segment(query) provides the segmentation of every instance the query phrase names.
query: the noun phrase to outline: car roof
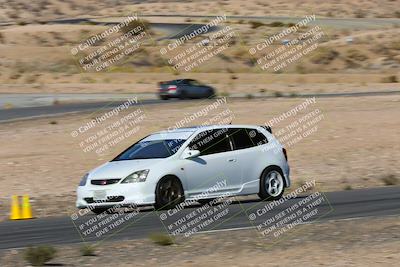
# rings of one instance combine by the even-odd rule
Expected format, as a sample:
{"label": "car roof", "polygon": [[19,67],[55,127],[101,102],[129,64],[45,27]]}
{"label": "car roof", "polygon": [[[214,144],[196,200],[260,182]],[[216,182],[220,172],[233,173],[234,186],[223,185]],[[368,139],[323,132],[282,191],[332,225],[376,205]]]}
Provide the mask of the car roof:
{"label": "car roof", "polygon": [[221,125],[217,124],[219,125],[206,125],[192,126],[179,128],[175,128],[157,132],[159,134],[174,133],[191,132],[193,133],[197,131],[198,130],[209,130],[217,128],[260,128],[260,126],[254,125],[242,125],[236,124],[238,125],[233,124],[229,124]]}
{"label": "car roof", "polygon": [[253,125],[234,125],[229,124],[225,125],[214,125],[198,126],[194,126],[179,128],[172,128],[165,130],[157,132],[151,134],[142,141],[146,141],[153,140],[178,139],[187,139],[195,133],[197,132],[214,129],[225,128],[242,128],[259,129],[263,128],[261,126]]}

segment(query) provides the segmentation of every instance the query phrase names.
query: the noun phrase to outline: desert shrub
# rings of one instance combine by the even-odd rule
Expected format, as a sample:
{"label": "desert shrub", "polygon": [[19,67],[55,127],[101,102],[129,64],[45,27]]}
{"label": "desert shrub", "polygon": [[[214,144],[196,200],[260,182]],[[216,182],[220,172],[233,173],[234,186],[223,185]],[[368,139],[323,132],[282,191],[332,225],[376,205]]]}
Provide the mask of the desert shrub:
{"label": "desert shrub", "polygon": [[93,246],[84,245],[80,248],[80,252],[82,256],[95,256],[95,250]]}
{"label": "desert shrub", "polygon": [[250,56],[247,50],[243,48],[239,47],[241,48],[236,49],[233,53],[233,57],[237,59],[240,59],[249,58]]}
{"label": "desert shrub", "polygon": [[47,262],[53,259],[56,253],[56,249],[50,246],[40,246],[36,247],[31,247],[26,249],[24,253],[24,259],[34,266],[42,266]]}
{"label": "desert shrub", "polygon": [[399,184],[400,181],[399,180],[394,174],[388,174],[390,175],[386,175],[381,178],[381,179],[384,183],[386,185],[395,185]]}
{"label": "desert shrub", "polygon": [[273,27],[284,27],[285,25],[285,23],[279,21],[275,21],[269,24],[268,25],[268,26]]}
{"label": "desert shrub", "polygon": [[364,61],[369,58],[368,57],[368,56],[364,54],[358,50],[354,49],[349,49],[347,52],[347,57],[349,57],[351,59],[358,61]]}
{"label": "desert shrub", "polygon": [[352,190],[353,189],[351,185],[348,184],[344,186],[344,190]]}
{"label": "desert shrub", "polygon": [[[129,23],[121,28],[122,33],[126,33],[130,32],[135,35],[137,35],[149,28],[150,26],[149,22],[145,20],[138,20],[136,19],[129,22]],[[136,30],[132,32],[131,31],[133,30]],[[138,27],[140,26],[141,28]],[[139,30],[140,29],[142,30]]]}
{"label": "desert shrub", "polygon": [[249,21],[249,25],[250,24],[252,29],[254,29],[258,28],[262,26],[265,26],[265,24],[261,22],[257,21]]}
{"label": "desert shrub", "polygon": [[84,76],[80,78],[80,81],[83,83],[94,83],[97,81],[91,77]]}
{"label": "desert shrub", "polygon": [[295,66],[295,71],[300,74],[306,74],[307,72],[307,68],[302,64],[300,63]]}
{"label": "desert shrub", "polygon": [[354,12],[354,16],[357,18],[363,18],[367,15],[366,14],[363,10],[357,10]]}
{"label": "desert shrub", "polygon": [[397,83],[398,81],[397,76],[393,75],[388,76],[384,77],[380,80],[384,83]]}
{"label": "desert shrub", "polygon": [[173,239],[170,235],[163,233],[152,233],[149,238],[155,243],[159,245],[166,246],[174,244],[174,240]]}
{"label": "desert shrub", "polygon": [[24,21],[19,21],[18,20],[17,25],[22,26],[26,25],[28,23]]}
{"label": "desert shrub", "polygon": [[389,46],[391,48],[389,49],[400,50],[400,40],[392,42]]}
{"label": "desert shrub", "polygon": [[225,92],[221,92],[219,95],[223,97],[229,97],[230,96],[229,92],[223,91]]}
{"label": "desert shrub", "polygon": [[337,58],[339,54],[340,53],[330,48],[324,47],[320,47],[320,48],[316,50],[313,54],[311,58],[311,61],[316,64],[328,64],[336,58]]}

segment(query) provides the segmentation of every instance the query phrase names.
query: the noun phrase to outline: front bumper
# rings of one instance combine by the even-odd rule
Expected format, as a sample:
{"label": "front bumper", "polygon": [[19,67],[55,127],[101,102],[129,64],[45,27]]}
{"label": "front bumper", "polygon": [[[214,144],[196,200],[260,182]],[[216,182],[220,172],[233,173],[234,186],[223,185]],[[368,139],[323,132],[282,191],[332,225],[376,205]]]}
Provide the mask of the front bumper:
{"label": "front bumper", "polygon": [[[79,186],[77,190],[77,194],[76,207],[81,209],[91,207],[110,207],[116,205],[124,206],[135,205],[140,206],[147,205],[151,205],[155,203],[155,194],[154,190],[151,190],[145,181],[144,183],[121,184],[103,185],[96,185],[88,184],[85,186]],[[105,198],[97,199],[96,196],[100,193],[105,196]]]}

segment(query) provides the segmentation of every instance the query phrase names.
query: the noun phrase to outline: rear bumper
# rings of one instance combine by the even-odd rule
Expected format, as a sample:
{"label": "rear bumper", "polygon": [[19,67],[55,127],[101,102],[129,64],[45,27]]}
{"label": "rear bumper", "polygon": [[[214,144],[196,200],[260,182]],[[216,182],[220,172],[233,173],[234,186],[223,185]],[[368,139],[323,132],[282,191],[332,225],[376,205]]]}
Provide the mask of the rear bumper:
{"label": "rear bumper", "polygon": [[181,97],[180,96],[180,94],[178,93],[171,93],[167,91],[161,91],[158,93],[159,97],[177,98]]}
{"label": "rear bumper", "polygon": [[282,170],[284,175],[286,186],[286,187],[290,187],[291,186],[290,173],[290,168],[288,164],[286,164],[284,165]]}

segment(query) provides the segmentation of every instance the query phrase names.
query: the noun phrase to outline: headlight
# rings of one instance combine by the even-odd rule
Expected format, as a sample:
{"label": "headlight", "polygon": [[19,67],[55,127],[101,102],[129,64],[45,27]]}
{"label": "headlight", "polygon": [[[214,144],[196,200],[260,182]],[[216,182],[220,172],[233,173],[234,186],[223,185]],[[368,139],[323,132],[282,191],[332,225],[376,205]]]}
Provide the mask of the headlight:
{"label": "headlight", "polygon": [[147,170],[143,170],[137,171],[131,174],[125,178],[123,180],[121,183],[133,183],[142,182],[146,181],[147,175],[148,177],[149,169],[145,169]]}
{"label": "headlight", "polygon": [[89,175],[89,173],[88,173],[84,175],[81,180],[79,184],[79,186],[85,186],[86,185],[87,179]]}

